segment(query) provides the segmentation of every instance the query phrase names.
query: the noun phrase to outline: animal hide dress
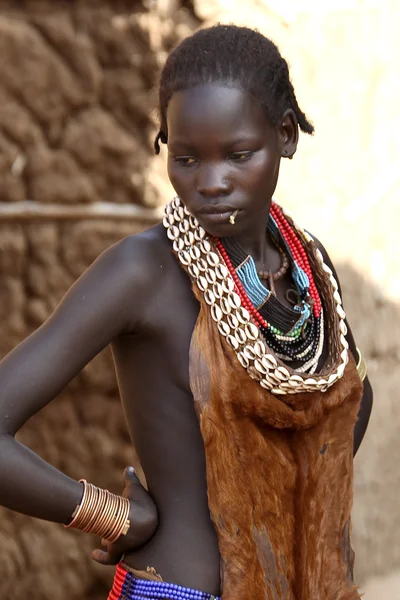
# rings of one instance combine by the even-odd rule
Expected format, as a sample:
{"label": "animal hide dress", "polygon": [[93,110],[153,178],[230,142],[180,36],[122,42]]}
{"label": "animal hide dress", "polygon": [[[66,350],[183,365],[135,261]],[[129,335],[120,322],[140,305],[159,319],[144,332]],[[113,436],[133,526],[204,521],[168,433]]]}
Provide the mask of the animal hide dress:
{"label": "animal hide dress", "polygon": [[221,587],[223,600],[355,600],[360,598],[353,581],[353,552],[350,545],[350,517],[353,495],[353,435],[362,393],[362,385],[353,359],[349,355],[342,376],[324,391],[303,391],[293,394],[276,394],[260,386],[259,381],[250,377],[238,360],[237,352],[228,344],[209,305],[192,275],[194,293],[201,305],[190,348],[190,381],[205,447],[209,509],[217,533],[221,562]]}

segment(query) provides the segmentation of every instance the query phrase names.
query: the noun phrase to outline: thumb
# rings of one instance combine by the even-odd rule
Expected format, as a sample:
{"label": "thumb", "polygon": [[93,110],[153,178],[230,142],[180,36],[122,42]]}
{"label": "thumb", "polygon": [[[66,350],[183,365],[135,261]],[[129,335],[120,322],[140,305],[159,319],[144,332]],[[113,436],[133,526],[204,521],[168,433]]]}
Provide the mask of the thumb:
{"label": "thumb", "polygon": [[123,479],[125,484],[131,483],[135,484],[140,483],[139,479],[133,466],[128,466],[124,471]]}

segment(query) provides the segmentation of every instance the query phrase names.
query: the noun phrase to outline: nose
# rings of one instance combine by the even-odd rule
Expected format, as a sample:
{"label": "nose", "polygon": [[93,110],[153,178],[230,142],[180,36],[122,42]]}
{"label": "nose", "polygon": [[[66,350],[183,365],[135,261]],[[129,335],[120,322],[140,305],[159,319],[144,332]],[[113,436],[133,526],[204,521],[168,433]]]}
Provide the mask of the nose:
{"label": "nose", "polygon": [[222,165],[212,165],[210,164],[206,165],[202,164],[198,170],[197,175],[197,190],[203,197],[212,198],[228,195],[231,191],[231,185],[227,176],[226,175],[226,171]]}

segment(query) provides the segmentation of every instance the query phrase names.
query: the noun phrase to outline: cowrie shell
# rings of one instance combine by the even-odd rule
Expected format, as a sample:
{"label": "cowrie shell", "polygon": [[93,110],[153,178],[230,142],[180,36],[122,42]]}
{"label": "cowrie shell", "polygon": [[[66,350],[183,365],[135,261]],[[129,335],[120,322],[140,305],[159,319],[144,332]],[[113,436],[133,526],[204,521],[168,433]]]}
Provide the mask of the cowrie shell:
{"label": "cowrie shell", "polygon": [[237,328],[234,334],[236,338],[241,345],[245,343],[247,340],[247,338],[245,332],[244,333],[243,329]]}
{"label": "cowrie shell", "polygon": [[336,289],[335,292],[334,291],[333,297],[338,304],[341,304],[342,303],[340,295],[338,291]]}
{"label": "cowrie shell", "polygon": [[335,290],[338,290],[338,284],[334,276],[332,274],[330,277],[330,281],[332,285]]}
{"label": "cowrie shell", "polygon": [[218,255],[214,252],[209,252],[207,255],[207,261],[210,266],[214,267],[219,263],[219,259]]}
{"label": "cowrie shell", "polygon": [[203,239],[200,244],[201,250],[206,254],[207,254],[211,251],[212,247],[210,242],[206,239]]}
{"label": "cowrie shell", "polygon": [[232,335],[228,335],[226,339],[227,339],[228,342],[236,351],[239,347],[239,343],[236,338]]}
{"label": "cowrie shell", "polygon": [[237,316],[240,323],[245,324],[249,322],[250,320],[250,313],[244,307],[240,307],[237,312]]}
{"label": "cowrie shell", "polygon": [[262,340],[257,340],[255,344],[254,345],[254,350],[256,355],[261,359],[266,351],[266,347]]}
{"label": "cowrie shell", "polygon": [[226,297],[222,297],[220,300],[220,304],[221,308],[225,315],[231,313],[232,309]]}
{"label": "cowrie shell", "polygon": [[221,279],[225,279],[228,276],[229,272],[229,271],[225,264],[219,263],[216,267],[215,269],[217,277]]}
{"label": "cowrie shell", "polygon": [[254,341],[258,339],[259,333],[257,326],[250,322],[249,322],[245,324],[245,331],[248,338]]}
{"label": "cowrie shell", "polygon": [[336,311],[341,318],[344,319],[345,319],[345,313],[341,305],[339,303],[336,307]]}
{"label": "cowrie shell", "polygon": [[206,291],[208,287],[208,283],[206,278],[203,276],[199,276],[197,282],[197,284],[199,288],[202,292],[204,292]]}
{"label": "cowrie shell", "polygon": [[197,260],[200,258],[201,254],[201,253],[198,247],[193,245],[192,245],[189,251],[190,255],[193,260]]}
{"label": "cowrie shell", "polygon": [[341,363],[337,369],[337,374],[338,378],[341,378],[343,376],[344,370],[347,364],[343,363],[342,364]]}
{"label": "cowrie shell", "polygon": [[254,350],[251,345],[247,345],[243,350],[243,354],[250,360],[254,360],[256,357]]}
{"label": "cowrie shell", "polygon": [[263,379],[259,382],[261,386],[262,387],[266,389],[270,390],[272,386],[271,385],[266,379]]}
{"label": "cowrie shell", "polygon": [[276,358],[272,355],[270,354],[266,354],[263,358],[263,362],[266,361],[273,367],[275,367],[277,366],[277,362]]}
{"label": "cowrie shell", "polygon": [[223,314],[221,308],[216,304],[215,304],[211,306],[211,315],[214,320],[214,321],[218,322],[222,320],[223,316]]}
{"label": "cowrie shell", "polygon": [[188,232],[184,234],[184,241],[186,246],[191,246],[194,244],[195,240],[195,238],[193,232],[189,231]]}
{"label": "cowrie shell", "polygon": [[178,257],[181,263],[185,265],[189,265],[190,264],[192,259],[191,259],[190,255],[187,251],[183,250],[178,253]]}
{"label": "cowrie shell", "polygon": [[216,298],[219,299],[223,296],[223,289],[221,284],[217,282],[213,284],[213,292]]}
{"label": "cowrie shell", "polygon": [[174,240],[179,236],[179,229],[177,226],[173,225],[174,226],[169,227],[167,231],[167,235],[169,239]]}
{"label": "cowrie shell", "polygon": [[196,278],[199,276],[199,270],[197,266],[198,265],[192,264],[188,266],[188,271],[191,276],[191,277]]}
{"label": "cowrie shell", "polygon": [[[179,223],[179,228],[180,232],[185,233],[189,231],[190,227],[189,222],[186,220],[184,220]],[[194,241],[194,235],[192,232],[193,238]]]}
{"label": "cowrie shell", "polygon": [[222,285],[225,293],[228,293],[226,294],[233,292],[235,289],[235,285],[232,279],[228,278],[223,281]]}
{"label": "cowrie shell", "polygon": [[235,329],[239,326],[239,322],[237,317],[232,313],[231,313],[227,315],[227,321],[232,329]]}
{"label": "cowrie shell", "polygon": [[207,280],[210,284],[214,284],[216,281],[216,275],[214,271],[214,270],[208,268],[205,273]]}
{"label": "cowrie shell", "polygon": [[248,368],[248,367],[250,363],[248,359],[244,356],[242,352],[238,352],[237,355],[239,361],[244,368]]}
{"label": "cowrie shell", "polygon": [[215,297],[211,290],[207,289],[204,293],[204,298],[206,303],[210,305],[213,305],[215,302]]}
{"label": "cowrie shell", "polygon": [[285,379],[289,379],[290,375],[290,373],[285,367],[281,366],[279,366],[276,371],[276,373],[278,372],[282,374]]}
{"label": "cowrie shell", "polygon": [[239,308],[241,305],[241,301],[240,297],[237,293],[233,292],[231,292],[228,296],[228,301],[232,308]]}
{"label": "cowrie shell", "polygon": [[264,366],[260,360],[256,359],[254,362],[254,365],[257,370],[264,375],[268,372],[267,371]]}
{"label": "cowrie shell", "polygon": [[225,336],[229,335],[230,331],[230,329],[228,325],[223,321],[219,321],[217,325],[219,332],[224,336]]}
{"label": "cowrie shell", "polygon": [[202,258],[201,258],[197,261],[197,265],[200,271],[205,272],[208,268],[207,262]]}
{"label": "cowrie shell", "polygon": [[333,275],[332,271],[328,265],[325,264],[327,263],[323,263],[322,266],[323,270],[330,275]]}
{"label": "cowrie shell", "polygon": [[182,238],[178,238],[173,241],[173,248],[176,253],[177,251],[177,253],[185,248],[185,244]]}

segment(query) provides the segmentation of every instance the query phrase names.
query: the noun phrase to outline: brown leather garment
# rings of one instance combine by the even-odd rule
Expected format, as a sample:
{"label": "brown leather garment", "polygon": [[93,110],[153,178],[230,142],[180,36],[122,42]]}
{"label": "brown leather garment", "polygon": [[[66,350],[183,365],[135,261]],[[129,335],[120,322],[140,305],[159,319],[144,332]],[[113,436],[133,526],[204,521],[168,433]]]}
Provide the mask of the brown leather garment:
{"label": "brown leather garment", "polygon": [[350,544],[350,515],[353,497],[353,433],[362,393],[362,385],[351,356],[343,377],[325,392],[301,393],[289,396],[275,396],[251,379],[219,332],[201,295],[195,287],[194,291],[201,306],[190,349],[190,379],[206,453],[209,507],[218,536],[220,554],[223,600],[354,600],[360,598],[352,579],[353,553]]}

